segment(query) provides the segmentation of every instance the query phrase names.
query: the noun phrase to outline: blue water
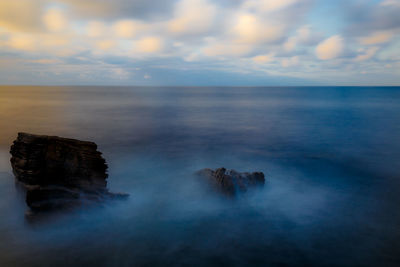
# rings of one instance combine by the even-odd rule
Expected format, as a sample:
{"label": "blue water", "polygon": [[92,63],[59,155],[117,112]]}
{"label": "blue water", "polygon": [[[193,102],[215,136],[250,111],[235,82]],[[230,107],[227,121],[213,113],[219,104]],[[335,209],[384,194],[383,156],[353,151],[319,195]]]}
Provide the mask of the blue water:
{"label": "blue water", "polygon": [[[22,87],[0,86],[0,266],[291,266],[400,266],[400,87],[278,87],[256,88],[56,87]],[[22,193],[15,186],[9,162],[9,147],[19,131],[53,135],[95,141],[109,164],[109,188],[113,191],[127,192],[131,195],[128,201],[110,203],[48,218],[32,224],[23,216],[26,209]],[[240,171],[263,171],[266,175],[265,187],[232,200],[210,192],[192,173],[204,167],[215,168],[222,166]]]}

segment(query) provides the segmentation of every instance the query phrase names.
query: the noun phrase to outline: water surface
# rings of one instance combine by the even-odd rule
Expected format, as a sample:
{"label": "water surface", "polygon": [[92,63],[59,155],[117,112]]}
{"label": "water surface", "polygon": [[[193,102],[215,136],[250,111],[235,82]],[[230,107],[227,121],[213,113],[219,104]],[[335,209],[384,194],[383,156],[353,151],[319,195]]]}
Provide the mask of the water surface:
{"label": "water surface", "polygon": [[[85,265],[108,266],[287,266],[398,266],[400,262],[400,167],[400,87],[274,87],[264,88],[86,87],[30,87],[0,86],[0,93],[0,238],[0,266],[81,266]],[[74,212],[33,224],[24,218],[26,208],[22,194],[15,186],[9,162],[9,147],[19,131],[61,136],[95,141],[109,164],[109,186],[112,191],[129,192],[129,201],[113,203]],[[191,175],[197,170],[205,167],[216,168],[222,166],[242,171],[263,171],[266,175],[266,187],[231,200],[215,195]]]}

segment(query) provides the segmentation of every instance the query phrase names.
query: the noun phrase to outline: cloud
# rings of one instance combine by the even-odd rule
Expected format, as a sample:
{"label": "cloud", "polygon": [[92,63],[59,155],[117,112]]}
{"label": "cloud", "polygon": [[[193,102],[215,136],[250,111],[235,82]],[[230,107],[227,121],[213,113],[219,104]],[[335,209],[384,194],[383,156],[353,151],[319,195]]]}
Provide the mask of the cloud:
{"label": "cloud", "polygon": [[380,32],[375,32],[366,37],[360,38],[360,43],[364,45],[372,45],[384,43],[388,42],[392,38],[394,34],[392,32],[386,31],[378,31]]}
{"label": "cloud", "polygon": [[372,47],[368,48],[366,51],[365,50],[363,54],[358,55],[355,59],[355,61],[364,61],[372,58],[376,53],[379,49],[378,47]]}
{"label": "cloud", "polygon": [[145,53],[151,53],[160,52],[163,48],[163,41],[161,38],[153,36],[149,36],[151,37],[146,37],[141,39],[137,41],[136,45],[136,49],[138,52]]}
{"label": "cloud", "polygon": [[246,44],[230,42],[232,41],[228,40],[223,41],[215,39],[209,39],[207,44],[202,50],[204,54],[205,55],[209,57],[221,57],[219,56],[227,57],[225,56],[234,57],[239,57],[245,55],[246,55],[252,51],[253,47]]}
{"label": "cloud", "polygon": [[64,30],[68,27],[68,23],[67,19],[64,14],[64,12],[60,9],[53,8],[47,10],[43,17],[43,21],[47,29],[53,32],[59,32]]}
{"label": "cloud", "polygon": [[310,25],[306,25],[301,27],[297,30],[297,37],[300,43],[301,42],[307,42],[311,36],[311,29],[310,31],[311,26]]}
{"label": "cloud", "polygon": [[142,27],[142,26],[139,22],[132,20],[119,20],[121,21],[117,21],[113,26],[113,28],[115,32],[117,37],[125,38],[130,39],[128,38],[133,38]]}
{"label": "cloud", "polygon": [[25,51],[34,51],[36,47],[36,43],[33,37],[26,35],[17,34],[12,36],[11,37],[8,41],[8,46],[13,49]]}
{"label": "cloud", "polygon": [[354,37],[363,37],[377,33],[388,32],[400,32],[400,8],[399,1],[391,1],[383,1],[379,3],[370,3],[373,1],[360,1],[355,4],[350,1],[341,8],[347,12],[346,31],[346,35]]}
{"label": "cloud", "polygon": [[173,19],[168,22],[168,29],[171,33],[178,34],[193,34],[204,33],[208,31],[212,25],[215,19],[217,12],[217,7],[206,0],[182,0],[178,2],[175,8],[175,14]]}
{"label": "cloud", "polygon": [[336,35],[326,39],[317,45],[316,50],[316,54],[318,58],[322,60],[326,60],[333,59],[337,57],[342,53],[343,49],[343,39],[340,35]]}
{"label": "cloud", "polygon": [[33,63],[42,64],[60,64],[61,62],[62,61],[55,59],[51,59],[46,58],[42,59],[32,60],[29,62]]}
{"label": "cloud", "polygon": [[42,10],[41,0],[36,1],[26,0],[10,1],[4,0],[0,2],[0,27],[4,27],[11,30],[16,31],[25,32],[36,31],[34,32],[40,31],[42,27],[41,18],[38,14],[40,14]]}
{"label": "cloud", "polygon": [[69,45],[71,40],[70,41],[70,37],[66,35],[50,35],[42,34],[40,38],[40,43],[43,49],[44,48],[45,49],[50,48],[57,49],[61,47]]}
{"label": "cloud", "polygon": [[299,57],[297,56],[293,56],[295,57],[285,58],[281,61],[281,63],[282,67],[287,68],[287,67],[291,67],[299,65]]}
{"label": "cloud", "polygon": [[[175,0],[168,1],[162,0],[112,0],[114,1],[106,0],[58,0],[57,2],[60,2],[66,5],[77,18],[92,19],[94,18],[112,21],[118,19],[128,18],[143,19],[150,19],[165,16],[170,14],[173,4]],[[42,0],[34,0],[38,2]],[[49,1],[50,2],[54,2],[56,1]]]}
{"label": "cloud", "polygon": [[104,23],[99,21],[90,21],[87,25],[86,32],[87,30],[87,35],[90,37],[99,37],[105,35],[106,31],[106,27]]}
{"label": "cloud", "polygon": [[283,26],[266,20],[262,18],[249,13],[238,14],[235,20],[235,24],[233,28],[233,31],[236,36],[236,41],[240,43],[247,43],[251,44],[275,41],[283,36]]}
{"label": "cloud", "polygon": [[252,0],[248,1],[245,1],[244,5],[246,8],[255,9],[259,10],[263,12],[271,12],[279,10],[287,7],[294,4],[295,3],[299,1],[297,0]]}
{"label": "cloud", "polygon": [[113,40],[101,40],[97,42],[96,43],[97,48],[104,51],[105,50],[110,50],[110,49],[115,47],[116,46],[116,42]]}
{"label": "cloud", "polygon": [[295,37],[290,37],[284,44],[283,46],[286,51],[290,51],[289,52],[294,50],[297,44],[297,38]]}
{"label": "cloud", "polygon": [[70,36],[64,35],[56,35],[43,33],[39,33],[36,35],[25,33],[9,33],[7,39],[4,43],[6,48],[12,51],[17,52],[21,52],[35,54],[41,53],[45,57],[53,55],[58,55],[65,54],[66,50],[71,51],[65,55],[71,55],[72,50],[77,49],[70,46]]}
{"label": "cloud", "polygon": [[380,3],[381,6],[396,7],[400,7],[400,1],[398,0],[385,0]]}
{"label": "cloud", "polygon": [[[96,76],[95,82],[103,77],[126,81],[144,80],[144,74],[152,74],[160,84],[161,72],[173,69],[188,70],[201,73],[221,71],[234,76],[239,72],[248,75],[248,80],[266,75],[287,76],[314,80],[327,77],[339,69],[346,69],[346,75],[357,74],[366,68],[370,75],[375,71],[394,73],[400,61],[399,51],[400,15],[399,0],[331,1],[295,0],[134,0],[26,0],[0,1],[0,46],[2,50],[0,61],[13,60],[23,68],[23,64],[50,72],[60,62],[57,70],[64,78],[81,76],[73,71],[80,69],[83,77]],[[135,68],[141,68],[140,74],[134,77]],[[326,14],[320,10],[329,10],[330,17],[326,20]],[[391,69],[383,68],[391,64]],[[337,58],[341,60],[324,61]],[[321,36],[329,37],[325,41]]]}
{"label": "cloud", "polygon": [[110,69],[110,74],[112,78],[123,80],[125,79],[129,79],[131,75],[131,73],[127,70],[122,68],[114,67]]}
{"label": "cloud", "polygon": [[311,36],[310,26],[308,25],[304,25],[306,26],[303,26],[296,31],[296,35],[288,38],[286,42],[284,44],[284,49],[289,52],[294,50],[298,44],[306,43],[310,38]]}
{"label": "cloud", "polygon": [[262,64],[270,62],[274,60],[274,55],[272,54],[268,54],[264,55],[259,55],[252,58],[253,61],[257,63]]}

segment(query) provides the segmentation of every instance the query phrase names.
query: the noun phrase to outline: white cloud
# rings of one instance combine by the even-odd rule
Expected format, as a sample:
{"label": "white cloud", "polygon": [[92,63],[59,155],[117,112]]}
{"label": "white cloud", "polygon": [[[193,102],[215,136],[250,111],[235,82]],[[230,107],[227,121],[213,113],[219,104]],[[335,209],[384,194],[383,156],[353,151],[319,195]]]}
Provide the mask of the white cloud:
{"label": "white cloud", "polygon": [[205,55],[209,57],[217,57],[224,56],[235,57],[239,57],[247,54],[251,52],[253,48],[250,45],[241,43],[237,43],[233,42],[230,40],[220,40],[212,38],[213,39],[208,39],[207,43],[203,49],[202,50]]}
{"label": "white cloud", "polygon": [[308,41],[310,39],[311,35],[311,27],[310,25],[306,25],[301,27],[297,30],[297,37],[299,41],[303,43]]}
{"label": "white cloud", "polygon": [[392,38],[394,34],[392,32],[386,31],[378,31],[380,32],[375,32],[366,37],[360,38],[360,43],[364,45],[372,45],[384,43],[388,42]]}
{"label": "white cloud", "polygon": [[289,52],[294,50],[298,44],[300,44],[304,43],[308,41],[311,35],[310,26],[308,25],[306,25],[300,28],[296,31],[296,35],[288,38],[286,42],[284,44],[284,49]]}
{"label": "white cloud", "polygon": [[193,34],[204,33],[208,31],[211,27],[214,21],[217,14],[217,8],[207,0],[182,0],[178,2],[175,8],[175,17],[168,22],[168,29],[171,33],[178,34]]}
{"label": "white cloud", "polygon": [[70,36],[64,35],[57,35],[49,34],[51,35],[45,34],[47,35],[43,35],[39,38],[42,48],[50,48],[57,49],[59,48],[67,45],[70,44]]}
{"label": "white cloud", "polygon": [[233,32],[236,36],[236,41],[240,43],[245,43],[252,44],[275,41],[283,36],[283,29],[282,25],[268,21],[261,17],[248,13],[243,13],[236,16],[235,23],[233,28]]}
{"label": "white cloud", "polygon": [[28,61],[32,63],[43,64],[59,64],[63,63],[61,61],[56,59],[52,59],[44,58],[45,59],[40,59]]}
{"label": "white cloud", "polygon": [[342,52],[344,47],[343,42],[343,38],[339,35],[335,35],[319,43],[316,49],[316,54],[318,58],[322,60],[326,60],[333,59],[339,56]]}
{"label": "white cloud", "polygon": [[68,26],[68,21],[65,15],[64,14],[63,10],[55,8],[53,8],[47,10],[43,17],[43,21],[46,27],[49,31],[56,32],[60,32],[65,30]]}
{"label": "white cloud", "polygon": [[106,34],[106,27],[104,23],[103,22],[95,21],[90,21],[87,26],[87,35],[90,37],[98,37],[102,36]]}
{"label": "white cloud", "polygon": [[380,5],[382,6],[393,7],[400,7],[400,0],[385,0],[383,1],[382,1]]}
{"label": "white cloud", "polygon": [[295,57],[285,58],[281,61],[282,68],[283,67],[285,68],[290,67],[297,66],[299,63],[299,57],[297,56],[293,56]]}
{"label": "white cloud", "polygon": [[112,78],[119,79],[126,79],[130,78],[131,74],[130,72],[122,68],[111,68],[111,73],[110,73]]}
{"label": "white cloud", "polygon": [[260,55],[256,56],[252,58],[253,61],[260,64],[267,63],[268,63],[274,60],[274,56],[271,52],[270,54]]}
{"label": "white cloud", "polygon": [[12,36],[11,36],[9,40],[8,41],[8,46],[13,49],[25,51],[34,51],[36,47],[36,43],[34,38],[32,36],[23,34],[16,34]]}
{"label": "white cloud", "polygon": [[8,37],[4,43],[7,48],[12,50],[29,52],[30,53],[40,53],[44,56],[53,55],[58,55],[63,53],[67,50],[71,51],[80,49],[80,46],[71,47],[71,36],[67,35],[60,34],[39,33],[35,34],[23,33],[9,33]]}
{"label": "white cloud", "polygon": [[2,0],[0,3],[0,27],[2,27],[16,31],[22,32],[37,31],[42,27],[42,19],[40,15],[42,11],[40,3],[29,0],[24,0],[12,1]]}
{"label": "white cloud", "polygon": [[141,23],[138,22],[134,20],[121,20],[116,22],[113,26],[113,28],[117,37],[129,39],[135,37],[138,32],[142,27]]}
{"label": "white cloud", "polygon": [[101,40],[97,42],[96,41],[96,45],[98,49],[105,51],[110,50],[110,49],[115,47],[116,46],[116,42],[113,40]]}
{"label": "white cloud", "polygon": [[160,37],[152,36],[148,36],[150,37],[145,37],[141,39],[136,42],[136,49],[138,52],[145,53],[151,53],[160,52],[163,48],[163,41]]}
{"label": "white cloud", "polygon": [[368,48],[366,51],[362,51],[365,52],[359,55],[355,58],[355,61],[364,61],[370,59],[375,55],[379,48],[377,47],[372,47]]}
{"label": "white cloud", "polygon": [[[344,17],[335,29],[344,31],[315,45],[325,31],[324,25],[315,25],[324,19],[320,13],[310,19],[311,0],[175,0],[163,5],[168,1],[94,0],[24,0],[0,1],[0,45],[4,55],[0,57],[0,61],[6,57],[15,57],[15,61],[35,63],[41,67],[59,62],[66,62],[65,57],[94,68],[99,67],[93,63],[108,62],[117,69],[104,71],[106,76],[113,72],[115,77],[126,77],[131,78],[134,68],[125,67],[135,63],[142,68],[140,79],[146,73],[152,73],[148,66],[167,66],[191,69],[199,68],[248,73],[259,72],[271,74],[312,78],[316,71],[321,71],[322,75],[341,69],[359,74],[361,65],[371,73],[376,69],[394,72],[398,66],[399,52],[398,24],[395,16],[400,0],[371,1],[366,8],[360,1],[360,11],[365,11],[365,16]],[[344,51],[356,51],[357,47],[365,47],[353,56],[341,56]],[[67,69],[63,63],[58,70],[62,75],[62,70],[71,71],[79,64],[75,63]],[[87,58],[84,62],[77,58],[83,53]],[[340,58],[325,63],[316,59],[326,60]],[[146,14],[141,14],[140,7],[144,9]],[[391,69],[383,68],[389,64]],[[301,68],[289,68],[301,65]],[[153,11],[162,9],[166,12]],[[305,21],[311,25],[304,25]]]}
{"label": "white cloud", "polygon": [[294,50],[296,46],[297,42],[297,38],[295,37],[290,37],[284,44],[284,46],[283,46],[286,51],[290,51],[289,52]]}
{"label": "white cloud", "polygon": [[279,10],[287,7],[294,4],[295,3],[299,1],[297,0],[249,0],[244,2],[244,7],[259,10],[265,12],[271,12]]}

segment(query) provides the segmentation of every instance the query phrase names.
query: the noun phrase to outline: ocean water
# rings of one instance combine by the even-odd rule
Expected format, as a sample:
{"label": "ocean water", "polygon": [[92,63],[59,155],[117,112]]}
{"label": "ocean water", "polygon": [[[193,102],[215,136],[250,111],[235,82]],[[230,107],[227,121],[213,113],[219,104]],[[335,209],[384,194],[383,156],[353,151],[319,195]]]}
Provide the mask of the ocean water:
{"label": "ocean water", "polygon": [[[190,87],[54,87],[0,86],[0,266],[291,266],[400,266],[400,87],[268,87],[264,88]],[[109,166],[108,186],[113,191],[130,193],[128,201],[115,202],[48,217],[34,224],[25,219],[24,195],[15,185],[9,161],[9,147],[19,131],[75,138],[97,142]],[[192,174],[202,168],[223,167],[240,171],[263,171],[267,177],[265,187],[242,195],[235,199],[226,199],[210,190]]]}

